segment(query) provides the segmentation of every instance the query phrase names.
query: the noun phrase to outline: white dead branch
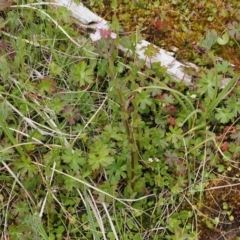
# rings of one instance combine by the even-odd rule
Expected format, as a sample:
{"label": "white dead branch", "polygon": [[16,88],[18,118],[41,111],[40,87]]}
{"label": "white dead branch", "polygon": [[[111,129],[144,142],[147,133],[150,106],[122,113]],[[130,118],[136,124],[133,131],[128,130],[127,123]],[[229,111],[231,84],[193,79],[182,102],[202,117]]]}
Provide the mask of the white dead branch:
{"label": "white dead branch", "polygon": [[91,12],[88,8],[84,7],[82,3],[77,4],[73,1],[75,0],[54,0],[55,4],[56,2],[58,6],[63,6],[70,10],[72,14],[72,17],[79,21],[82,24],[88,26],[86,25],[90,25],[93,23],[97,23],[101,21],[103,21],[103,19],[95,14],[96,13]]}
{"label": "white dead branch", "polygon": [[147,41],[143,40],[137,45],[136,49],[140,59],[146,59],[146,65],[149,66],[154,62],[161,62],[161,65],[167,68],[167,72],[175,79],[179,81],[182,81],[189,85],[190,83],[191,85],[192,77],[185,73],[183,68],[187,66],[179,62],[166,51],[156,46],[153,47],[159,50],[157,54],[154,55],[151,59],[147,58],[145,54],[144,53],[147,46],[151,44]]}

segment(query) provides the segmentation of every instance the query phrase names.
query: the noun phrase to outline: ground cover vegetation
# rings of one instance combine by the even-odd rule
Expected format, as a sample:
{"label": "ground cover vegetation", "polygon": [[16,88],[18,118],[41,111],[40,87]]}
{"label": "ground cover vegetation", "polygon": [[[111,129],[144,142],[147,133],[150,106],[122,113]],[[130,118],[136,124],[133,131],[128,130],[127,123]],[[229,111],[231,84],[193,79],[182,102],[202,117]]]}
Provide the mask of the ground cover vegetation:
{"label": "ground cover vegetation", "polygon": [[[0,0],[0,7],[0,160],[1,164],[0,185],[0,229],[1,239],[186,239],[238,239],[240,215],[239,184],[240,127],[239,122],[240,103],[239,68],[239,40],[240,32],[239,5],[238,1],[205,1],[194,4],[195,1],[153,1],[146,5],[145,1],[106,2],[93,0],[83,2],[90,7],[109,17],[111,31],[100,25],[96,32],[86,33],[71,17],[71,13],[62,7],[56,8],[45,2]],[[157,35],[161,37],[155,44],[164,45],[168,51],[173,46],[179,47],[175,57],[193,61],[201,67],[198,72],[188,70],[195,77],[192,85],[186,86],[184,82],[176,82],[159,63],[152,63],[150,68],[145,68],[145,61],[138,59],[135,51],[137,43],[144,37],[154,40]],[[137,13],[143,11],[142,22],[151,20],[151,24],[143,26],[138,18],[134,29],[128,29],[128,22],[132,9]],[[147,58],[151,59],[157,51],[152,45],[144,50]],[[120,43],[129,50],[126,54],[120,53],[116,46]],[[152,15],[158,9],[162,10],[157,18]],[[218,61],[217,56],[223,56],[225,60]],[[122,10],[125,3],[129,11]],[[178,24],[182,27],[175,25],[179,16]],[[222,79],[228,79],[224,85]]]}

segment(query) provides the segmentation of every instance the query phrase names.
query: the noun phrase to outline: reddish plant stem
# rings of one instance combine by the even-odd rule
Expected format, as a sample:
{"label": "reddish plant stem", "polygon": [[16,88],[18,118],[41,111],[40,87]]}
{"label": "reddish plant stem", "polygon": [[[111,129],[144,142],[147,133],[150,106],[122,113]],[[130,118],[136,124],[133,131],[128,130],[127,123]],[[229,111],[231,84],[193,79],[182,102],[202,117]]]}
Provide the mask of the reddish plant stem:
{"label": "reddish plant stem", "polygon": [[[122,96],[121,91],[118,86],[117,88],[116,86],[117,93],[120,100],[120,104],[123,112],[124,113],[123,120],[126,132],[127,132],[128,138],[129,143],[131,147],[131,184],[131,188],[133,188],[133,180],[135,176],[135,160],[136,152],[134,148],[134,144],[133,133],[131,132],[128,120],[125,116],[129,115],[128,114],[128,104],[125,104],[125,102]],[[115,80],[114,70],[113,63],[110,57],[108,56],[109,67],[111,79],[114,80]]]}

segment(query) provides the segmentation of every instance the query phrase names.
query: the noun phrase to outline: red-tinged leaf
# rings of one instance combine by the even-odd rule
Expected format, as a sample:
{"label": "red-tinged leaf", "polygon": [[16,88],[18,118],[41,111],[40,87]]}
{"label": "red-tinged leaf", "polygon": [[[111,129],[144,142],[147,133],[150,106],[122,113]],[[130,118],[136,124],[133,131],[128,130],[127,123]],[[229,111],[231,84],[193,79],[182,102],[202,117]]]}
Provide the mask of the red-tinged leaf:
{"label": "red-tinged leaf", "polygon": [[195,51],[201,54],[207,53],[206,52],[206,51],[200,47],[194,42],[192,42],[192,46]]}
{"label": "red-tinged leaf", "polygon": [[11,6],[11,2],[7,0],[0,0],[0,11],[4,10],[6,8]]}
{"label": "red-tinged leaf", "polygon": [[224,151],[228,151],[228,142],[224,142],[221,147],[221,150]]}
{"label": "red-tinged leaf", "polygon": [[[0,40],[0,56],[4,54],[7,54],[13,61],[16,55],[16,54],[14,50],[9,43],[3,40]],[[0,4],[1,6],[1,2]]]}
{"label": "red-tinged leaf", "polygon": [[157,99],[163,100],[164,99],[164,95],[162,94],[158,94],[154,97]]}
{"label": "red-tinged leaf", "polygon": [[199,107],[202,111],[203,112],[207,111],[206,110],[204,106],[200,104]]}
{"label": "red-tinged leaf", "polygon": [[218,141],[223,141],[225,139],[226,135],[224,134],[219,134],[221,135],[217,135],[216,138]]}
{"label": "red-tinged leaf", "polygon": [[233,126],[226,126],[224,129],[224,133],[229,133],[227,132],[236,133],[236,128]]}
{"label": "red-tinged leaf", "polygon": [[154,24],[156,28],[160,31],[164,31],[166,28],[166,20],[162,20],[158,19]]}
{"label": "red-tinged leaf", "polygon": [[[2,51],[2,50],[6,52],[7,51],[7,47],[8,45],[6,41],[2,40],[0,40],[0,51]],[[1,5],[1,1],[0,3]]]}
{"label": "red-tinged leaf", "polygon": [[80,109],[76,108],[75,107],[70,105],[66,105],[62,110],[61,112],[62,116],[66,117],[66,122],[68,122],[70,126],[76,125],[76,124],[80,119],[81,121],[81,118]]}
{"label": "red-tinged leaf", "polygon": [[176,107],[172,105],[169,105],[165,107],[163,111],[164,111],[165,114],[175,115],[177,112],[177,108]]}
{"label": "red-tinged leaf", "polygon": [[169,116],[168,121],[170,126],[175,126],[176,124],[176,118],[175,118],[171,116]]}
{"label": "red-tinged leaf", "polygon": [[29,99],[34,100],[38,100],[39,96],[40,95],[34,94],[36,93],[26,92],[25,94]]}
{"label": "red-tinged leaf", "polygon": [[16,52],[15,51],[11,51],[9,54],[9,57],[12,59],[10,60],[14,60],[16,56]]}

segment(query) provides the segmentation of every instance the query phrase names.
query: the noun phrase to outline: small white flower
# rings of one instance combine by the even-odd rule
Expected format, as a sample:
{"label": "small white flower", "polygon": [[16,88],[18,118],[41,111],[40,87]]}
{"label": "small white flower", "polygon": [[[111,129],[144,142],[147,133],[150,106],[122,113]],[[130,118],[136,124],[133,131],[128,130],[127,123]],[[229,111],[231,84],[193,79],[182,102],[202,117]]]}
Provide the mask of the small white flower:
{"label": "small white flower", "polygon": [[147,160],[151,163],[154,161],[152,160],[154,159],[150,158]]}
{"label": "small white flower", "polygon": [[98,23],[96,27],[98,29],[109,29],[108,25],[105,23],[101,21],[101,22]]}
{"label": "small white flower", "polygon": [[157,158],[153,159],[157,162],[159,162],[159,159]]}
{"label": "small white flower", "polygon": [[190,97],[194,99],[195,98],[198,96],[196,94],[192,94]]}
{"label": "small white flower", "polygon": [[95,33],[91,33],[90,36],[90,37],[92,40],[93,41],[97,41],[101,39],[101,35],[99,30],[98,29]]}
{"label": "small white flower", "polygon": [[117,34],[113,32],[112,31],[110,36],[112,39],[116,39],[117,35]]}

